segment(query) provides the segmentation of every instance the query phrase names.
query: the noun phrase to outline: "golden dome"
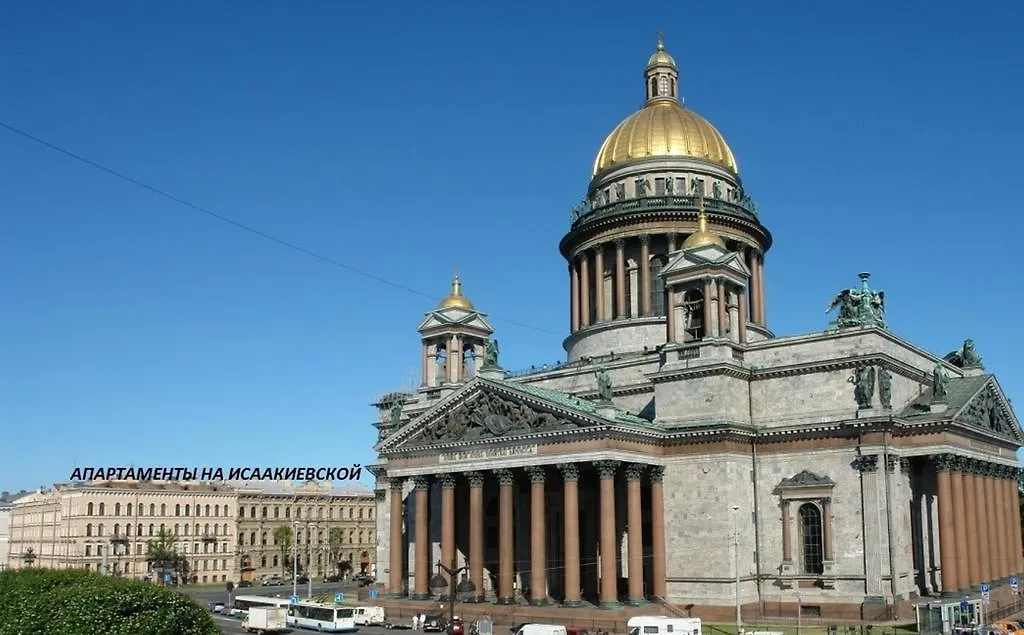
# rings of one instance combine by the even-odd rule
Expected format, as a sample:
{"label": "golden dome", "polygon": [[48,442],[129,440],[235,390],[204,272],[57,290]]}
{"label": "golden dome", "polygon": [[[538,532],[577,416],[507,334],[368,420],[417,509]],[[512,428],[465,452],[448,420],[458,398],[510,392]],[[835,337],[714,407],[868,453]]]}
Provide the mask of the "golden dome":
{"label": "golden dome", "polygon": [[709,231],[706,213],[702,208],[698,215],[698,228],[697,232],[689,236],[682,244],[682,249],[691,249],[704,246],[714,245],[724,248],[727,248],[721,237]]}
{"label": "golden dome", "polygon": [[469,299],[462,295],[461,290],[461,283],[457,274],[453,278],[451,293],[439,303],[438,309],[442,309],[455,308],[470,311],[474,310],[474,306]]}
{"label": "golden dome", "polygon": [[659,48],[655,53],[651,55],[647,64],[648,68],[660,65],[667,65],[675,67],[676,65],[674,58],[663,50],[663,48]]}
{"label": "golden dome", "polygon": [[663,99],[649,101],[645,107],[622,121],[605,140],[598,153],[593,168],[593,176],[620,164],[643,159],[653,159],[661,157],[689,157],[706,160],[723,166],[738,174],[738,167],[734,155],[721,134],[705,119],[674,100]]}

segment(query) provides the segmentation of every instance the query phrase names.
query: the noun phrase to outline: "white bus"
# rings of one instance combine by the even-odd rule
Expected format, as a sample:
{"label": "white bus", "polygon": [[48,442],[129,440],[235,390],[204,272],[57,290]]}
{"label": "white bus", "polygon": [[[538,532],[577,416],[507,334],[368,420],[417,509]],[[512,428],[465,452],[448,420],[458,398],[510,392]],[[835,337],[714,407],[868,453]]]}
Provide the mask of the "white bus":
{"label": "white bus", "polygon": [[247,616],[250,607],[287,607],[290,599],[277,597],[249,595],[239,595],[234,598],[234,603],[230,610],[230,616],[238,618],[243,618]]}
{"label": "white bus", "polygon": [[345,633],[354,632],[358,630],[355,624],[353,609],[336,605],[322,604],[314,602],[301,602],[288,605],[288,626],[290,627],[329,633]]}

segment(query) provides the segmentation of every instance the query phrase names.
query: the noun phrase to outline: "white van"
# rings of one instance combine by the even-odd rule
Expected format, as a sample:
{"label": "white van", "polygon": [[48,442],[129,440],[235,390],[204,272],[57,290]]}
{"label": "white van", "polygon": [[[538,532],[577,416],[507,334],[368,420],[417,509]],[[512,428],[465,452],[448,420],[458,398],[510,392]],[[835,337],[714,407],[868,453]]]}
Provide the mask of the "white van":
{"label": "white van", "polygon": [[354,621],[357,626],[378,626],[385,624],[385,611],[383,607],[377,606],[362,606],[354,608]]}
{"label": "white van", "polygon": [[664,616],[637,616],[629,619],[627,623],[629,630],[629,635],[701,635],[702,625],[700,618],[675,618]]}
{"label": "white van", "polygon": [[566,635],[566,627],[562,625],[538,624],[523,624],[520,628],[514,635]]}

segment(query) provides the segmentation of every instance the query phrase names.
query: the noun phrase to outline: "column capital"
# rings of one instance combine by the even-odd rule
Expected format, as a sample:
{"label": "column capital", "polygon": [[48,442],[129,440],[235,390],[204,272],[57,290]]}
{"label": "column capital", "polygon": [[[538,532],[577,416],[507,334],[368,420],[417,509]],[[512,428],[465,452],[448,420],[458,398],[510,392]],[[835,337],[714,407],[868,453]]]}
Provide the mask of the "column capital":
{"label": "column capital", "polygon": [[936,470],[940,472],[958,472],[962,470],[963,464],[962,458],[952,453],[939,453],[941,454],[930,455],[929,458]]}
{"label": "column capital", "polygon": [[579,480],[580,472],[578,464],[572,463],[558,464],[558,469],[562,472],[563,480],[566,481],[574,482]]}
{"label": "column capital", "polygon": [[401,491],[404,489],[405,479],[401,477],[390,477],[389,481],[390,485],[390,489],[393,491]]}
{"label": "column capital", "polygon": [[513,473],[510,469],[501,468],[493,471],[501,486],[511,486],[514,482],[515,478]]}
{"label": "column capital", "polygon": [[645,470],[645,465],[636,463],[630,463],[625,466],[626,481],[641,481]]}
{"label": "column capital", "polygon": [[664,466],[651,465],[653,466],[648,466],[648,478],[650,482],[655,483],[662,483],[664,478],[665,468]]}
{"label": "column capital", "polygon": [[375,489],[374,492],[375,497],[375,501],[381,501],[385,500],[386,496],[386,489]]}
{"label": "column capital", "polygon": [[889,473],[895,473],[897,465],[899,465],[900,457],[896,455],[890,454],[886,454],[886,471]]}
{"label": "column capital", "polygon": [[678,233],[676,232],[668,232],[667,231],[666,236],[669,240],[674,241],[678,238]]}
{"label": "column capital", "polygon": [[485,478],[484,472],[476,471],[465,472],[465,476],[471,488],[481,488],[484,486]]}
{"label": "column capital", "polygon": [[456,479],[454,474],[446,473],[438,476],[438,479],[443,489],[454,489],[456,485]]}
{"label": "column capital", "polygon": [[613,479],[621,462],[614,460],[599,460],[592,463],[597,470],[601,479]]}
{"label": "column capital", "polygon": [[604,243],[599,243],[594,245],[593,245],[586,250],[589,252],[591,252],[596,255],[603,255],[604,251]]}
{"label": "column capital", "polygon": [[864,456],[860,456],[855,459],[854,464],[855,469],[862,473],[873,473],[878,471],[878,455],[864,455]]}
{"label": "column capital", "polygon": [[639,237],[640,241],[642,245],[649,245],[650,243],[650,235],[648,234],[641,234]]}
{"label": "column capital", "polygon": [[414,488],[417,490],[427,490],[430,488],[432,479],[428,476],[413,476]]}
{"label": "column capital", "polygon": [[523,468],[530,479],[531,483],[537,484],[538,483],[544,483],[546,479],[546,472],[543,466],[528,466],[530,467]]}
{"label": "column capital", "polygon": [[618,251],[622,251],[624,249],[625,241],[622,237],[614,239],[614,244],[615,246]]}

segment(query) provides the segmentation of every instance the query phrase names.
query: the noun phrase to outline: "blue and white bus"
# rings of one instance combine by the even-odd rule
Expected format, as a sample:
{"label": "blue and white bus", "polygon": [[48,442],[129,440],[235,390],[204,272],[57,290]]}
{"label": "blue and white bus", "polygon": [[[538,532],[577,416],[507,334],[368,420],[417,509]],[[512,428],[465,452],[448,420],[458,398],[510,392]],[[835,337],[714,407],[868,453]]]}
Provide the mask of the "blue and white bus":
{"label": "blue and white bus", "polygon": [[238,618],[243,618],[247,616],[250,607],[287,607],[290,599],[277,597],[250,595],[239,595],[234,598],[234,602],[230,610],[230,616]]}
{"label": "blue and white bus", "polygon": [[350,633],[358,630],[355,624],[353,609],[334,605],[311,602],[301,602],[288,605],[288,627],[331,633]]}

